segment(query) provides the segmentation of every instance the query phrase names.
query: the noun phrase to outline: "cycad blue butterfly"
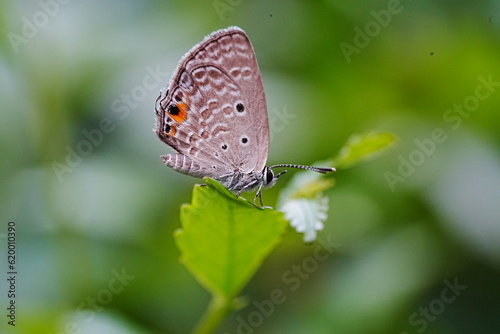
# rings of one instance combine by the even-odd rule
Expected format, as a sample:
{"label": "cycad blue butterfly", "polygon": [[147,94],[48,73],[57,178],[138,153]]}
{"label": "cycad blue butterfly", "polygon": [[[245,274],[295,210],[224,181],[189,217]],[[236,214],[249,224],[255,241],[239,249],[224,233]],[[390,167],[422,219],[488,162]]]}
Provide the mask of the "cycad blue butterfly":
{"label": "cycad blue butterfly", "polygon": [[259,196],[262,206],[261,187],[271,187],[286,170],[274,175],[273,168],[286,167],[305,169],[323,173],[336,171],[329,167],[317,167],[289,164],[266,166],[269,147],[269,128],[266,101],[260,72],[252,45],[246,33],[237,26],[213,32],[182,57],[166,89],[161,91],[155,106],[157,120],[155,132],[161,140],[178,152],[160,156],[166,165],[181,173],[199,178],[210,177],[218,181],[238,196],[244,191],[249,191],[258,188],[253,201]]}

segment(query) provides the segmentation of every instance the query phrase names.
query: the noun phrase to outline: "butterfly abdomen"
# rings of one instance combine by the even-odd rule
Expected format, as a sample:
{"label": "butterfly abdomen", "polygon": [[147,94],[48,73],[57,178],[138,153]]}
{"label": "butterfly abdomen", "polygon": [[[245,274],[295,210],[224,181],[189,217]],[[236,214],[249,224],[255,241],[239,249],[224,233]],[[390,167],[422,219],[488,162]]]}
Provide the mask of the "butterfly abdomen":
{"label": "butterfly abdomen", "polygon": [[202,178],[206,176],[210,176],[208,171],[204,170],[200,165],[196,164],[193,160],[186,156],[182,154],[174,153],[176,154],[172,154],[162,155],[161,158],[165,165],[181,173],[199,178]]}

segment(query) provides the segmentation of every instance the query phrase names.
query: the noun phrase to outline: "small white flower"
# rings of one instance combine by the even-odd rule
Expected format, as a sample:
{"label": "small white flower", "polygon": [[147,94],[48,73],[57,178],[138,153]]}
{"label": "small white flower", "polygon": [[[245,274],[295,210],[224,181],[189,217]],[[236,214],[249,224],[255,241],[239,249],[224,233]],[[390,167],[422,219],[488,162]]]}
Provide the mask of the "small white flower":
{"label": "small white flower", "polygon": [[316,198],[300,198],[287,200],[279,209],[281,211],[285,214],[286,219],[290,221],[291,226],[295,228],[297,232],[304,234],[304,242],[311,242],[315,240],[317,235],[317,232],[323,229],[324,225],[323,222],[327,219],[328,203],[328,197],[319,196]]}

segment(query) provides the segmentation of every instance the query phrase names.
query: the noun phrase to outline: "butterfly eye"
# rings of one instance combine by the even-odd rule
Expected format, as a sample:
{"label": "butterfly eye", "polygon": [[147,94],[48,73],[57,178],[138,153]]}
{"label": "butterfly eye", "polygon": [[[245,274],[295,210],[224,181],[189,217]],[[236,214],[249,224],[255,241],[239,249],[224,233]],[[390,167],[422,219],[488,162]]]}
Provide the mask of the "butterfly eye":
{"label": "butterfly eye", "polygon": [[270,184],[274,178],[274,174],[272,170],[270,168],[266,168],[266,175],[265,184]]}

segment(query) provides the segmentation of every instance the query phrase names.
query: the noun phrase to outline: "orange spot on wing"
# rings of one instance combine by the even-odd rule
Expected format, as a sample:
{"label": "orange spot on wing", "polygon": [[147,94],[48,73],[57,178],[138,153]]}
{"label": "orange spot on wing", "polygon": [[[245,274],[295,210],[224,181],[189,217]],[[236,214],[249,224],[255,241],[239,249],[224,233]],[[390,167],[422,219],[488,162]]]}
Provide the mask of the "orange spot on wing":
{"label": "orange spot on wing", "polygon": [[176,128],[175,126],[171,126],[171,129],[169,133],[168,134],[168,135],[173,136],[176,134]]}
{"label": "orange spot on wing", "polygon": [[166,128],[164,133],[167,135],[172,136],[174,136],[176,132],[176,127],[172,125],[167,125],[167,128]]}
{"label": "orange spot on wing", "polygon": [[187,111],[188,107],[187,104],[183,103],[177,103],[176,105],[178,108],[179,112],[175,115],[169,113],[169,114],[177,123],[181,123],[185,121],[187,118]]}

